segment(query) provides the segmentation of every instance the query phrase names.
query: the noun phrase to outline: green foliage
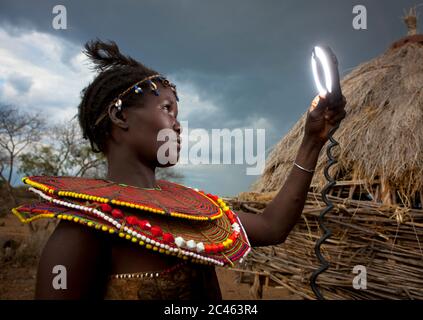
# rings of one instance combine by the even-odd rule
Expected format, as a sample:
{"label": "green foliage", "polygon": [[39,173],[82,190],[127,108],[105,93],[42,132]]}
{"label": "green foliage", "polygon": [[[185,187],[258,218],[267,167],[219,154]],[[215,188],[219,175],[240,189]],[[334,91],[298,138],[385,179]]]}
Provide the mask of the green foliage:
{"label": "green foliage", "polygon": [[32,175],[59,175],[60,170],[57,166],[59,160],[52,147],[50,146],[43,146],[40,148],[36,148],[35,152],[31,153],[25,153],[20,156],[20,166],[18,170],[19,172],[29,176]]}
{"label": "green foliage", "polygon": [[46,141],[42,144],[36,145],[19,157],[20,162],[19,173],[26,175],[42,175],[65,176],[82,176],[99,177],[105,175],[106,167],[104,156],[92,152],[90,146],[82,137],[78,126],[73,120],[60,125],[50,128],[47,133]]}

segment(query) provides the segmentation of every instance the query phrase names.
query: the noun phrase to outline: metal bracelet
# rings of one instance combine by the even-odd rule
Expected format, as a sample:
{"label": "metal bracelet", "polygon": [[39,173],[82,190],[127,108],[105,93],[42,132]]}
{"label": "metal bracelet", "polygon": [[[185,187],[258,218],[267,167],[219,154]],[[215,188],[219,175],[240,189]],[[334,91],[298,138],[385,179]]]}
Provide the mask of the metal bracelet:
{"label": "metal bracelet", "polygon": [[294,165],[298,168],[306,172],[310,173],[314,173],[316,171],[314,170],[307,169],[299,165],[294,161]]}

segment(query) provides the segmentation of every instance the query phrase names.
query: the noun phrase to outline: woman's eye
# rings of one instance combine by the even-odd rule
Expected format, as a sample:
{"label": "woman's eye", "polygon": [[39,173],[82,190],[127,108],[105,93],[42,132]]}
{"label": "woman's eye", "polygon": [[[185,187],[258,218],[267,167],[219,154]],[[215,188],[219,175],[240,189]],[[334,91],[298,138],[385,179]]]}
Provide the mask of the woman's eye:
{"label": "woman's eye", "polygon": [[162,107],[168,111],[170,110],[170,105],[166,105]]}

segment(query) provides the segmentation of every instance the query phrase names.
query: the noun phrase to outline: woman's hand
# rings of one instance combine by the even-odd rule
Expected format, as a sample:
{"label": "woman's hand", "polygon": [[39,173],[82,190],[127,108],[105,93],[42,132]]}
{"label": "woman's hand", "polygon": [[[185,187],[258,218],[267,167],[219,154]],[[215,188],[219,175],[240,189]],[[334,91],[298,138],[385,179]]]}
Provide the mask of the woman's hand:
{"label": "woman's hand", "polygon": [[330,130],[340,123],[344,119],[346,114],[345,110],[346,100],[344,96],[339,101],[332,102],[326,97],[317,96],[313,101],[308,111],[305,126],[304,140],[317,146],[323,147],[327,140]]}
{"label": "woman's hand", "polygon": [[322,147],[328,139],[328,134],[346,115],[344,108],[346,103],[345,97],[334,103],[330,103],[328,98],[316,97],[313,102],[308,112],[306,121],[304,138],[299,148],[297,155],[295,159],[295,163],[309,170],[304,170],[294,166],[293,167],[283,186],[275,197],[266,207],[262,214],[258,215],[251,214],[238,211],[238,215],[250,239],[250,243],[254,246],[275,245],[283,242],[298,221],[303,210],[313,175],[312,171],[315,167]]}

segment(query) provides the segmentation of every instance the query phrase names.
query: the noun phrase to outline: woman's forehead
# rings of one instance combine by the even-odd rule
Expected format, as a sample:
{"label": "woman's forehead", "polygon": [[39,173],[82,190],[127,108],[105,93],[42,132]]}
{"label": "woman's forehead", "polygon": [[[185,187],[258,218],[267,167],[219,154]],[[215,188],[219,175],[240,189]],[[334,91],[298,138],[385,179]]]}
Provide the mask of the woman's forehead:
{"label": "woman's forehead", "polygon": [[159,94],[157,97],[154,93],[150,92],[142,98],[143,99],[145,104],[153,106],[160,104],[168,103],[176,106],[177,108],[177,100],[175,95],[173,91],[169,88],[159,88]]}
{"label": "woman's forehead", "polygon": [[177,101],[176,98],[175,94],[171,88],[162,86],[159,91],[159,95],[156,97],[161,101],[167,100],[170,102],[176,104]]}

